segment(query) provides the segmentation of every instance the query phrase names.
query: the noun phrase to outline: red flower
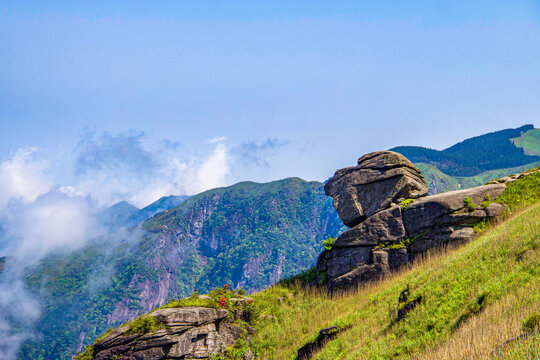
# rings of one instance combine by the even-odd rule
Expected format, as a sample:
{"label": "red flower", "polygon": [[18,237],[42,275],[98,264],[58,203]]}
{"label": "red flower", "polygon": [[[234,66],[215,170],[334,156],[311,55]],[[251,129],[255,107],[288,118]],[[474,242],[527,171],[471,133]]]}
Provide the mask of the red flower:
{"label": "red flower", "polygon": [[225,297],[221,297],[218,301],[219,306],[222,307],[227,306],[227,299]]}

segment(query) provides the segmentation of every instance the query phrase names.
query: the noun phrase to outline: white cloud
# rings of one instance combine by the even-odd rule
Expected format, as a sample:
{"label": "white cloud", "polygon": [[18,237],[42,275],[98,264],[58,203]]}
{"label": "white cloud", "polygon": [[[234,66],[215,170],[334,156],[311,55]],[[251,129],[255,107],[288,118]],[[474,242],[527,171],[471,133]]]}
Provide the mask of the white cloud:
{"label": "white cloud", "polygon": [[229,167],[230,158],[228,154],[226,146],[223,144],[218,144],[211,155],[202,163],[200,167],[194,169],[193,176],[189,176],[186,180],[186,189],[188,194],[194,194],[217,187],[226,186],[226,178],[229,173]]}
{"label": "white cloud", "polygon": [[183,161],[174,157],[161,167],[151,182],[138,189],[128,199],[129,202],[140,207],[147,205],[163,196],[172,195],[192,195],[217,187],[227,186],[227,180],[230,173],[231,159],[228,153],[227,147],[223,144],[217,144],[210,155],[205,159],[193,158],[188,161]]}
{"label": "white cloud", "polygon": [[222,142],[228,139],[227,138],[226,136],[222,136],[220,137],[216,137],[209,140],[207,142],[212,144],[215,143]]}
{"label": "white cloud", "polygon": [[33,201],[40,195],[49,191],[53,185],[53,180],[44,173],[50,164],[46,161],[42,160],[37,157],[37,149],[33,148],[21,148],[11,158],[5,161],[0,164],[0,210],[5,208],[11,199],[19,199],[25,202],[29,202]]}
{"label": "white cloud", "polygon": [[18,204],[14,206],[10,206],[4,214],[3,219],[6,235],[10,240],[7,247],[4,251],[5,255],[12,257],[28,265],[36,262],[52,251],[69,252],[85,244],[87,240],[100,232],[99,228],[92,215],[93,210],[87,199],[79,197],[71,197],[58,192],[51,192],[37,198],[34,202],[26,204]]}

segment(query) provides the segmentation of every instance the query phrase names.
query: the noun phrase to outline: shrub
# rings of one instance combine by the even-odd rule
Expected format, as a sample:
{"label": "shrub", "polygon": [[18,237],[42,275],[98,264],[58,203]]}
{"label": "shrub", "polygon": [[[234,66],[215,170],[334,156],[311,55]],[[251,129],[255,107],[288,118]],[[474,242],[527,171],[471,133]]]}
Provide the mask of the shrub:
{"label": "shrub", "polygon": [[464,204],[467,209],[472,212],[473,211],[478,207],[478,205],[474,203],[470,197],[466,197],[463,201],[464,201]]}
{"label": "shrub", "polygon": [[158,321],[152,316],[145,315],[129,323],[129,327],[127,331],[126,330],[126,335],[139,333],[144,334],[149,332],[158,330],[166,328],[162,323]]}
{"label": "shrub", "polygon": [[483,209],[486,209],[492,202],[491,198],[489,194],[487,194],[484,201],[480,204]]}
{"label": "shrub", "polygon": [[495,201],[504,205],[508,205],[512,211],[526,207],[540,201],[540,172],[536,172],[525,176],[514,182],[507,184],[506,188],[503,193],[498,196]]}
{"label": "shrub", "polygon": [[332,249],[332,246],[336,239],[331,237],[327,237],[322,243],[325,249],[328,251]]}
{"label": "shrub", "polygon": [[82,352],[77,353],[77,354],[74,358],[74,360],[93,360],[93,347],[92,345],[88,345],[87,347],[86,345],[85,351],[81,353]]}
{"label": "shrub", "polygon": [[243,309],[243,315],[244,321],[245,321],[250,325],[255,326],[258,321],[260,317],[261,313],[261,309],[256,305],[252,302],[248,303]]}
{"label": "shrub", "polygon": [[531,333],[540,328],[540,313],[536,312],[537,313],[533,313],[526,318],[523,322],[522,324],[522,328],[525,333]]}
{"label": "shrub", "polygon": [[414,199],[406,199],[402,201],[400,206],[402,211],[406,210],[409,206],[410,205],[414,202]]}

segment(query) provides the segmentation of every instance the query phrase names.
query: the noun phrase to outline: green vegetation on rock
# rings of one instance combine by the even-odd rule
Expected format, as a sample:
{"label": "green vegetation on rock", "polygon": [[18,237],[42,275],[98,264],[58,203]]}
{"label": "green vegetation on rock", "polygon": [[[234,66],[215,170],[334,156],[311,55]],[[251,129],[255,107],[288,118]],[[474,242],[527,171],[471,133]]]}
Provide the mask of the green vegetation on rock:
{"label": "green vegetation on rock", "polygon": [[335,242],[336,238],[331,237],[327,237],[322,243],[325,250],[331,250],[332,248],[333,243]]}
{"label": "green vegetation on rock", "polygon": [[400,206],[402,211],[406,210],[414,201],[414,199],[406,199],[402,201]]}
{"label": "green vegetation on rock", "polygon": [[126,332],[127,335],[134,334],[145,334],[151,332],[157,331],[158,330],[165,329],[164,325],[159,322],[154,318],[150,316],[146,315],[132,321],[128,323],[128,328]]}

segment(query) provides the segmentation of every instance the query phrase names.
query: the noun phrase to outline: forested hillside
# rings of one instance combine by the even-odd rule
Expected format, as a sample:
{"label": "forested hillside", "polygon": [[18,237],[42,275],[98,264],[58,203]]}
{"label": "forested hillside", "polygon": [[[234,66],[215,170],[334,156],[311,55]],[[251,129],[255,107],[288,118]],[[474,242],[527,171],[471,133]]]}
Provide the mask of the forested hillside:
{"label": "forested hillside", "polygon": [[193,197],[171,210],[158,214],[137,228],[96,239],[92,244],[70,256],[49,257],[26,278],[42,306],[43,316],[36,326],[40,337],[24,345],[20,355],[21,359],[71,359],[77,350],[89,343],[110,326],[114,326],[175,298],[187,296],[196,290],[204,292],[218,285],[228,284],[232,287],[242,287],[251,291],[262,289],[284,277],[293,275],[313,265],[322,248],[321,242],[328,235],[335,236],[342,226],[329,197],[324,195],[321,183],[291,178],[264,184],[245,182],[230,187],[211,190]]}
{"label": "forested hillside", "polygon": [[[414,163],[424,163],[433,165],[447,175],[465,177],[475,176],[485,171],[516,167],[540,161],[540,156],[534,155],[534,150],[525,152],[523,148],[516,146],[513,140],[534,129],[534,125],[526,125],[519,128],[502,130],[467,139],[441,151],[417,146],[398,146],[389,150],[401,153]],[[531,134],[523,141],[516,142],[534,145],[534,138]]]}

